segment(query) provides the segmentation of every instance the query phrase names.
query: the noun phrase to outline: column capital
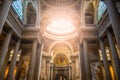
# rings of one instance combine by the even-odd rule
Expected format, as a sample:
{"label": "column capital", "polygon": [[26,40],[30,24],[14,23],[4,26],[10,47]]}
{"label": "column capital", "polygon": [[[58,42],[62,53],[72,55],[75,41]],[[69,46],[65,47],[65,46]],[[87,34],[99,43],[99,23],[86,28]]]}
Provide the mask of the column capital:
{"label": "column capital", "polygon": [[83,38],[83,42],[85,40],[89,40],[87,38]]}
{"label": "column capital", "polygon": [[37,42],[39,41],[35,38],[34,37],[33,42]]}
{"label": "column capital", "polygon": [[13,31],[11,30],[7,33],[9,34],[13,34]]}
{"label": "column capital", "polygon": [[83,38],[81,44],[82,44],[86,41],[87,43],[88,39],[87,38]]}
{"label": "column capital", "polygon": [[38,44],[37,47],[40,48],[41,48],[41,44]]}
{"label": "column capital", "polygon": [[108,29],[106,30],[107,34],[111,34],[110,30]]}
{"label": "column capital", "polygon": [[102,37],[97,38],[100,40],[98,41],[104,42],[104,38]]}
{"label": "column capital", "polygon": [[18,37],[17,42],[21,42],[21,40],[23,39],[19,38]]}
{"label": "column capital", "polygon": [[83,43],[82,42],[79,46],[80,48],[83,47]]}

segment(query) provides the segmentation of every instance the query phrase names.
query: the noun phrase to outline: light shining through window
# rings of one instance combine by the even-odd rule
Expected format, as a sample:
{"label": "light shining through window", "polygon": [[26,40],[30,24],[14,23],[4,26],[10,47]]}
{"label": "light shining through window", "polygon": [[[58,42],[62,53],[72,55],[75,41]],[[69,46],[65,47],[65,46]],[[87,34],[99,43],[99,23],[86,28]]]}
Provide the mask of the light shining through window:
{"label": "light shining through window", "polygon": [[20,0],[15,0],[14,2],[13,0],[12,6],[13,8],[20,18],[21,19],[23,19],[23,10],[22,1]]}
{"label": "light shining through window", "polygon": [[102,16],[106,9],[106,6],[104,2],[103,1],[99,1],[98,14],[98,22],[100,20]]}

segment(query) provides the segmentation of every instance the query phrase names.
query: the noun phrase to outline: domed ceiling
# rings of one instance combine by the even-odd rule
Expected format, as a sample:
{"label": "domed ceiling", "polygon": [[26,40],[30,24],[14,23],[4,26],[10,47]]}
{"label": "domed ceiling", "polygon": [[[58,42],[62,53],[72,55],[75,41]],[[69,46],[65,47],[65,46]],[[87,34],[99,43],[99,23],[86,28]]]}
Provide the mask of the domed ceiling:
{"label": "domed ceiling", "polygon": [[[81,21],[80,10],[79,11],[81,4],[81,0],[41,0],[41,7],[42,11],[40,20],[40,24],[41,28],[40,31],[42,35],[42,36],[44,39],[44,46],[43,51],[47,52],[51,52],[51,48],[53,47],[53,44],[62,43],[68,45],[70,46],[68,47],[71,47],[72,52],[77,52],[78,50],[78,43],[80,41],[78,41],[81,30],[80,32]],[[57,50],[57,52],[61,53],[65,50]],[[58,47],[61,49],[61,47],[57,46]],[[62,51],[62,52],[58,52],[61,51]],[[65,53],[67,53],[66,51]],[[46,53],[45,55],[47,55]],[[72,53],[71,55],[73,55]]]}
{"label": "domed ceiling", "polygon": [[79,30],[78,26],[80,25],[80,18],[78,14],[73,10],[65,8],[55,8],[53,9],[52,9],[45,11],[41,18],[41,33],[42,31],[44,35],[42,36],[46,36],[50,38],[57,39],[57,40],[60,39],[65,39],[63,40],[67,39],[70,39],[78,36],[79,34],[78,35]]}
{"label": "domed ceiling", "polygon": [[59,34],[64,34],[64,35],[68,33],[72,32],[76,29],[75,28],[72,24],[72,23],[66,20],[61,20],[63,19],[59,20],[56,20],[52,21],[52,23],[47,27],[47,31],[54,32],[52,33]]}

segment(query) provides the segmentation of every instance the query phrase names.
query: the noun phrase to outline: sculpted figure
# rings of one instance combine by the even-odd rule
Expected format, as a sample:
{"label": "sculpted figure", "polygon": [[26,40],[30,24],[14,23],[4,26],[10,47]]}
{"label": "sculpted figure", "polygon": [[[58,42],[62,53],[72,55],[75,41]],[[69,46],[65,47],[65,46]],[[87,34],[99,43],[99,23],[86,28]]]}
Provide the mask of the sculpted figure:
{"label": "sculpted figure", "polygon": [[99,65],[100,67],[100,63],[98,62],[94,63],[92,63],[91,66],[92,78],[92,80],[100,80],[98,76],[99,71],[100,73]]}

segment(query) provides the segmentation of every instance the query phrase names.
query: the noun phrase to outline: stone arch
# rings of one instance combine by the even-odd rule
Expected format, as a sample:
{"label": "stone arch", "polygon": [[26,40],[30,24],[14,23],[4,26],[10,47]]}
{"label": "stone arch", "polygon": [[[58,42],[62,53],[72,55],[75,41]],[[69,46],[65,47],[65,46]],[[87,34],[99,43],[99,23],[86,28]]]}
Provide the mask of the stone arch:
{"label": "stone arch", "polygon": [[32,2],[29,2],[26,9],[27,10],[26,15],[27,24],[36,24],[37,15],[36,10],[34,7]]}
{"label": "stone arch", "polygon": [[94,6],[92,2],[90,2],[87,6],[85,10],[85,15],[84,13],[85,17],[85,23],[88,24],[94,24],[94,14],[95,10],[94,12]]}
{"label": "stone arch", "polygon": [[52,44],[49,49],[49,54],[51,52],[53,47],[57,44],[62,43],[68,46],[71,52],[72,53],[73,53],[73,49],[71,45],[69,45],[71,44],[66,41],[56,41],[53,43]]}
{"label": "stone arch", "polygon": [[[65,57],[66,55],[70,63],[70,56],[73,51],[73,50],[70,44],[64,41],[65,42],[61,42],[57,41],[58,42],[54,42],[50,47],[49,52],[51,54],[52,60],[52,62],[54,58],[60,53],[65,55]],[[55,51],[57,47],[58,49],[60,47],[61,48],[59,45],[62,45],[62,49],[63,47],[64,49],[65,50],[61,50],[61,49],[57,51]]]}

